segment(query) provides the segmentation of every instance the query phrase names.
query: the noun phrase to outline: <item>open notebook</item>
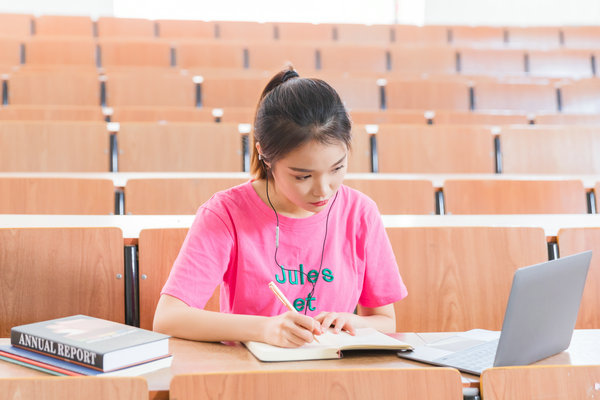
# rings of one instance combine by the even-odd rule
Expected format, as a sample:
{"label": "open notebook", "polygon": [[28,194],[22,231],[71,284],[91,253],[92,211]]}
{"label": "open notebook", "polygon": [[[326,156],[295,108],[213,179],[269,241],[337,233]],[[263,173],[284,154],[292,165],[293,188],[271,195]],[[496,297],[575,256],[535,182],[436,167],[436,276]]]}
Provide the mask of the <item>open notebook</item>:
{"label": "open notebook", "polygon": [[327,332],[318,336],[319,343],[314,341],[297,348],[283,348],[259,342],[248,341],[243,343],[255,357],[261,361],[290,361],[324,359],[334,359],[342,357],[342,352],[348,350],[393,350],[397,351],[413,349],[410,345],[371,328],[361,328],[356,330],[355,337],[343,331],[338,334]]}

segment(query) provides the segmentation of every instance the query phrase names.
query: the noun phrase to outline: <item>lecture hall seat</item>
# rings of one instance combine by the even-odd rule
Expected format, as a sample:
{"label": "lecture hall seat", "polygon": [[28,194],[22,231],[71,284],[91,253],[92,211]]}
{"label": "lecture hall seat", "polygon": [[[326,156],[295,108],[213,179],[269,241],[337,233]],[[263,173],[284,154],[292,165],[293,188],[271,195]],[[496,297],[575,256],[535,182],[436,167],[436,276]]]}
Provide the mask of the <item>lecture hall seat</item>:
{"label": "lecture hall seat", "polygon": [[507,173],[546,174],[600,174],[600,160],[597,156],[596,149],[600,148],[600,130],[594,126],[537,126],[533,125],[520,127],[503,127],[500,132],[500,144],[502,155],[502,172]]}
{"label": "lecture hall seat", "polygon": [[25,67],[28,68],[32,66],[61,68],[66,66],[73,67],[79,66],[88,69],[92,69],[96,67],[96,42],[91,38],[61,38],[48,37],[38,38],[36,37],[29,40],[24,43],[24,49]]}
{"label": "lecture hall seat", "polygon": [[20,14],[0,13],[0,36],[5,37],[26,38],[32,35],[32,26],[33,16],[28,14]]}
{"label": "lecture hall seat", "polygon": [[561,49],[559,50],[532,50],[528,51],[529,63],[529,75],[533,76],[552,77],[575,79],[590,78],[594,76],[592,64],[592,50],[584,50]]}
{"label": "lecture hall seat", "polygon": [[394,25],[394,33],[395,43],[400,46],[438,46],[450,44],[451,34],[449,28],[445,26],[435,25],[418,26],[414,25]]}
{"label": "lecture hall seat", "polygon": [[600,380],[600,366],[546,365],[534,366],[502,367],[486,369],[481,376],[481,395],[487,400],[499,400],[503,399],[522,400],[565,399],[593,399],[598,389],[597,385]]}
{"label": "lecture hall seat", "polygon": [[299,73],[301,76],[305,77],[312,76],[317,69],[317,50],[318,42],[312,43],[275,42],[273,43],[252,43],[247,46],[248,54],[248,66],[250,69],[263,70],[273,73],[282,70],[291,64]]}
{"label": "lecture hall seat", "polygon": [[459,180],[451,179],[445,181],[443,186],[445,210],[447,214],[581,214],[587,214],[586,191],[581,181],[573,180],[492,180],[469,179]]}
{"label": "lecture hall seat", "polygon": [[530,26],[526,27],[520,26],[512,26],[506,28],[506,45],[509,47],[525,49],[555,49],[560,47],[560,31],[558,27],[548,26],[540,27]]}
{"label": "lecture hall seat", "polygon": [[73,37],[90,38],[94,36],[93,22],[89,16],[77,16],[55,15],[41,15],[33,19],[33,26],[32,35],[39,37],[61,36],[75,38]]}
{"label": "lecture hall seat", "polygon": [[[600,125],[600,114],[564,114],[560,113],[558,114],[543,114],[535,115],[533,119],[536,125]],[[600,109],[600,102],[599,107]]]}
{"label": "lecture hall seat", "polygon": [[386,46],[368,45],[319,44],[317,50],[320,55],[320,69],[326,72],[335,72],[336,74],[351,73],[376,73],[383,74],[390,70],[387,53],[388,51]]}
{"label": "lecture hall seat", "polygon": [[500,331],[514,272],[518,268],[542,262],[548,259],[546,238],[542,228],[455,227],[413,227],[409,228],[390,227],[386,229],[396,258],[401,276],[409,291],[409,296],[395,304],[396,330],[402,332],[454,332],[478,328]]}
{"label": "lecture hall seat", "polygon": [[494,173],[494,153],[493,138],[488,128],[477,126],[447,125],[380,125],[376,136],[378,159],[378,172],[387,173]]}
{"label": "lecture hall seat", "polygon": [[381,109],[381,88],[378,84],[379,75],[370,73],[356,77],[339,76],[340,74],[320,72],[316,74],[304,74],[299,70],[300,76],[323,79],[336,90],[347,110],[351,112],[356,109],[373,111]]}
{"label": "lecture hall seat", "polygon": [[0,108],[0,121],[87,121],[102,122],[105,118],[101,106],[67,106],[21,105],[9,105],[4,107]]}
{"label": "lecture hall seat", "polygon": [[10,327],[77,314],[84,314],[121,323],[125,323],[125,299],[123,238],[120,228],[2,228],[0,232],[0,287],[3,298],[3,304],[0,310],[0,335],[7,338],[10,334]]}
{"label": "lecture hall seat", "polygon": [[372,179],[354,179],[346,178],[343,183],[352,188],[356,189],[369,196],[377,204],[380,214],[435,214],[435,194],[432,182],[425,180]]}
{"label": "lecture hall seat", "polygon": [[[205,77],[203,81],[200,85],[201,96],[202,100],[200,106],[212,108],[256,108],[261,94],[267,83],[269,82],[271,75],[264,74],[247,76],[244,75],[230,74],[225,73],[217,75]],[[202,69],[196,72],[202,72]]]}
{"label": "lecture hall seat", "polygon": [[[171,107],[181,107],[192,109],[196,106],[195,86],[192,75],[184,71],[149,68],[150,69],[135,69],[127,71],[121,70],[108,70],[105,75],[106,85],[106,106],[112,107],[115,112],[121,107],[164,107],[165,112]],[[115,114],[113,121],[120,122],[119,118]]]}
{"label": "lecture hall seat", "polygon": [[561,93],[562,111],[565,113],[571,113],[590,114],[590,118],[593,116],[597,116],[600,112],[600,83],[597,78],[592,78],[590,79],[584,79],[563,84],[560,88]]}
{"label": "lecture hall seat", "polygon": [[158,67],[167,69],[173,67],[172,52],[172,45],[164,41],[157,41],[153,39],[137,38],[126,39],[114,37],[100,38],[98,42],[99,48],[99,54],[100,66],[107,68],[134,68],[137,70],[141,67]]}
{"label": "lecture hall seat", "polygon": [[205,70],[213,71],[222,69],[236,71],[240,71],[247,68],[246,64],[245,53],[244,53],[248,46],[237,42],[223,42],[212,40],[205,40],[203,41],[195,40],[193,41],[181,41],[176,44],[177,56],[177,67],[187,69],[198,69],[201,73]]}
{"label": "lecture hall seat", "polygon": [[600,228],[563,228],[559,230],[557,238],[560,256],[562,257],[588,250],[592,250],[593,254],[578,315],[576,325],[576,329],[600,329],[600,310],[597,308],[600,303]]}
{"label": "lecture hall seat", "polygon": [[118,133],[119,157],[119,171],[124,172],[242,172],[243,167],[242,138],[237,124],[193,123],[135,123],[121,123]]}
{"label": "lecture hall seat", "polygon": [[337,42],[351,44],[384,45],[391,45],[395,40],[394,25],[387,25],[383,24],[379,25],[370,25],[360,24],[344,23],[342,24],[336,24],[334,28],[336,32]]}
{"label": "lecture hall seat", "polygon": [[556,88],[549,82],[531,82],[518,83],[498,81],[492,81],[485,79],[474,82],[474,109],[478,111],[505,110],[520,112],[554,112],[558,111],[557,95]]}
{"label": "lecture hall seat", "polygon": [[269,42],[274,40],[274,23],[265,23],[246,21],[215,21],[215,39],[226,41],[238,41],[246,44],[263,41]]}
{"label": "lecture hall seat", "polygon": [[600,40],[600,26],[563,26],[561,29],[564,39],[564,48],[581,48],[585,49],[596,48]]}
{"label": "lecture hall seat", "polygon": [[526,72],[525,67],[525,61],[526,51],[517,49],[489,48],[469,48],[466,47],[457,49],[459,54],[458,67],[458,73],[465,75],[486,75],[499,77],[504,76],[524,76]]}
{"label": "lecture hall seat", "polygon": [[490,126],[518,124],[524,125],[529,123],[529,114],[522,112],[501,111],[489,112],[463,111],[441,110],[439,111],[435,111],[432,120],[434,125],[445,124],[483,125]]}
{"label": "lecture hall seat", "polygon": [[22,41],[16,38],[8,37],[0,37],[0,73],[8,72],[12,69],[19,66],[21,63],[21,51]]}
{"label": "lecture hall seat", "polygon": [[333,41],[333,24],[323,23],[316,24],[308,23],[286,22],[280,22],[276,24],[276,29],[279,41],[284,42],[308,42],[327,43]]}
{"label": "lecture hall seat", "polygon": [[55,177],[42,178],[26,177],[0,178],[0,193],[4,193],[0,198],[0,214],[32,214],[105,215],[114,214],[114,201],[115,189],[112,180],[104,179],[59,178]]}
{"label": "lecture hall seat", "polygon": [[[371,110],[367,109],[355,108],[349,110],[349,112],[351,119],[354,124],[427,124],[426,110]],[[373,102],[377,103],[376,98]]]}
{"label": "lecture hall seat", "polygon": [[429,46],[425,47],[393,47],[389,48],[390,58],[389,73],[401,76],[411,76],[420,77],[425,74],[451,75],[457,73],[457,53],[455,49],[447,46]]}
{"label": "lecture hall seat", "polygon": [[190,40],[211,39],[215,39],[215,23],[210,21],[186,20],[157,20],[158,28],[158,37],[165,39]]}
{"label": "lecture hall seat", "polygon": [[402,110],[410,109],[443,110],[453,110],[470,111],[470,105],[469,84],[467,81],[451,79],[394,79],[390,78],[385,87],[385,91],[387,99],[387,108],[391,110],[401,109]]}
{"label": "lecture hall seat", "polygon": [[[146,329],[152,329],[154,315],[162,288],[166,282],[174,262],[180,250],[188,231],[188,228],[163,228],[161,229],[144,229],[140,232],[138,245],[139,253],[139,276],[143,277],[139,280],[139,307],[140,327]],[[218,286],[204,308],[210,311],[220,311],[219,301],[220,290]]]}
{"label": "lecture hall seat", "polygon": [[97,36],[100,38],[123,38],[128,40],[136,38],[145,39],[151,39],[157,36],[155,30],[155,22],[147,19],[137,18],[99,17],[96,23],[97,29]]}
{"label": "lecture hall seat", "polygon": [[351,148],[348,156],[347,167],[348,167],[347,171],[353,173],[364,173],[371,172],[372,168],[371,138],[371,134],[367,130],[367,125],[352,124],[352,137]]}
{"label": "lecture hall seat", "polygon": [[149,396],[148,383],[144,377],[104,377],[100,378],[91,376],[81,377],[53,377],[40,377],[0,378],[0,392],[8,399],[32,399],[55,400],[69,399],[76,400],[147,400]]}
{"label": "lecture hall seat", "polygon": [[[215,122],[215,117],[212,109],[191,107],[187,99],[188,106],[161,106],[157,105],[143,106],[121,106],[111,107],[112,112],[111,121],[118,122]],[[132,96],[137,92],[131,91]],[[241,121],[229,121],[232,122],[243,122]],[[1,117],[1,109],[0,111],[0,119]]]}
{"label": "lecture hall seat", "polygon": [[412,399],[435,400],[458,400],[463,398],[460,374],[456,370],[448,368],[421,368],[405,369],[392,368],[388,369],[324,369],[290,370],[230,371],[174,375],[170,385],[170,396],[179,400],[230,398],[245,398],[250,400],[273,399],[285,398],[291,400],[297,400],[309,398],[407,400]]}
{"label": "lecture hall seat", "polygon": [[194,215],[202,204],[211,198],[215,193],[241,184],[248,181],[249,177],[230,178],[222,177],[212,177],[208,178],[201,178],[129,179],[125,186],[125,214],[144,215]]}
{"label": "lecture hall seat", "polygon": [[88,68],[78,69],[56,68],[52,69],[30,70],[24,69],[11,74],[7,82],[9,95],[8,100],[8,105],[67,106],[99,106],[101,96],[101,84],[96,71]]}
{"label": "lecture hall seat", "polygon": [[451,42],[453,46],[457,46],[487,48],[500,48],[505,46],[504,39],[504,28],[493,26],[474,26],[458,25],[456,26],[452,26],[451,31],[452,40]]}
{"label": "lecture hall seat", "polygon": [[0,125],[0,147],[4,153],[0,160],[0,171],[5,172],[109,172],[109,134],[104,123],[99,122],[75,121],[50,122],[44,121],[26,122],[22,121],[3,121]]}

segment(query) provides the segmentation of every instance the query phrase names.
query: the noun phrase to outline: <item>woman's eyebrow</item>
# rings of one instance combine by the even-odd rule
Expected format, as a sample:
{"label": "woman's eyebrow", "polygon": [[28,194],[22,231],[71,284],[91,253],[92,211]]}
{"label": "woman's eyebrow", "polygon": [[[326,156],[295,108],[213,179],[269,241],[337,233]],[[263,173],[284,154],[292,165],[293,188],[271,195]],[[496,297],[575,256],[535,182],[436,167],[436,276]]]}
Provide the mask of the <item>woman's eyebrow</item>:
{"label": "woman's eyebrow", "polygon": [[[298,172],[305,172],[310,173],[308,172],[313,172],[313,170],[309,169],[293,167],[287,167],[291,170]],[[332,167],[333,167],[339,164],[344,161],[347,156],[347,154],[345,154],[342,158],[333,164]]]}

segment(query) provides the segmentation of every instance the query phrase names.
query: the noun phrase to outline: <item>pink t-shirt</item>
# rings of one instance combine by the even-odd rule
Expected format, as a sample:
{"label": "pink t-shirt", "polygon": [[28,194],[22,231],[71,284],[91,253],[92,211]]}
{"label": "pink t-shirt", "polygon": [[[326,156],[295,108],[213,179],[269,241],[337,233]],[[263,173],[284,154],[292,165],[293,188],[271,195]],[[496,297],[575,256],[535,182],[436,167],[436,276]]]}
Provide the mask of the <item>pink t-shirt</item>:
{"label": "pink t-shirt", "polygon": [[[357,304],[367,307],[378,307],[398,301],[407,295],[407,290],[400,277],[394,255],[375,203],[362,193],[343,185],[339,188],[337,199],[330,201],[324,210],[307,218],[294,218],[279,216],[280,232],[277,259],[279,264],[294,271],[284,271],[276,265],[274,258],[275,251],[276,219],[273,210],[261,200],[250,182],[217,193],[199,209],[161,294],[168,294],[181,300],[192,307],[203,308],[216,287],[220,284],[220,310],[229,313],[271,316],[283,313],[287,310],[267,286],[272,280],[300,313],[308,306],[307,314],[314,316],[322,311],[353,312]],[[319,273],[327,215],[331,207],[321,272]],[[314,294],[308,297],[313,285],[311,281],[316,281]]]}

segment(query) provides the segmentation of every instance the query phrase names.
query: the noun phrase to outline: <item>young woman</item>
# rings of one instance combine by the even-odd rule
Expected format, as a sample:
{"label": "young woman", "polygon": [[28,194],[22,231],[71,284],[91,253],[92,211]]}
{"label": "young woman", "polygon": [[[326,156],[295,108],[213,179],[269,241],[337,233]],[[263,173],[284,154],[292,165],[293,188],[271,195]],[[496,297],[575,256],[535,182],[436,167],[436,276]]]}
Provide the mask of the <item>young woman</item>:
{"label": "young woman", "polygon": [[[406,297],[407,291],[400,277],[395,259],[376,206],[368,197],[343,185],[351,139],[351,125],[346,111],[336,91],[322,80],[301,78],[291,68],[274,76],[263,91],[256,114],[251,168],[254,179],[244,184],[216,194],[200,208],[161,294],[154,318],[154,329],[176,337],[205,341],[260,341],[284,347],[294,347],[312,341],[314,336],[331,327],[336,333],[343,329],[351,333],[358,327],[370,327],[389,332],[395,331],[394,302]],[[218,284],[220,286],[220,313],[202,310]],[[274,282],[298,312],[288,311],[268,287],[270,281]]]}

